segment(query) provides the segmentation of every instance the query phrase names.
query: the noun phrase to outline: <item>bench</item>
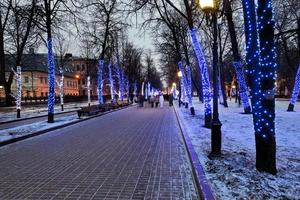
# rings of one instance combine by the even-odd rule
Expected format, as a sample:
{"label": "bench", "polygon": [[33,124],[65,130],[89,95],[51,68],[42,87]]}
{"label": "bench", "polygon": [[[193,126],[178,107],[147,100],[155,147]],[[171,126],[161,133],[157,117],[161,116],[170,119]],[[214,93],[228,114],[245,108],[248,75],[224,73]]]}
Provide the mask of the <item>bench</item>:
{"label": "bench", "polygon": [[79,110],[77,112],[79,119],[82,116],[88,116],[98,114],[100,112],[102,112],[107,111],[101,106],[103,105],[93,105],[91,106],[83,107]]}
{"label": "bench", "polygon": [[128,106],[130,104],[126,102],[112,102],[110,103],[103,104],[97,105],[93,105],[85,107],[81,107],[81,109],[77,111],[78,117],[85,116],[95,115],[101,112],[104,112],[116,109],[122,107]]}

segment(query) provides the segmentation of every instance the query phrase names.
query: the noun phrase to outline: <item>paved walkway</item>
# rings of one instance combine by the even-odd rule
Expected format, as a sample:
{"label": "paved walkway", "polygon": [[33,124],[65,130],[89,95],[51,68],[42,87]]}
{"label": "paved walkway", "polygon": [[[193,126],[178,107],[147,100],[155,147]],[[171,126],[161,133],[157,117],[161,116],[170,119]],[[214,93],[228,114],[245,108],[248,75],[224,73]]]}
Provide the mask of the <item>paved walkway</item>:
{"label": "paved walkway", "polygon": [[24,141],[0,148],[0,199],[197,199],[195,188],[182,141],[172,108],[167,107],[163,109],[157,108],[139,108],[133,107],[93,119]]}

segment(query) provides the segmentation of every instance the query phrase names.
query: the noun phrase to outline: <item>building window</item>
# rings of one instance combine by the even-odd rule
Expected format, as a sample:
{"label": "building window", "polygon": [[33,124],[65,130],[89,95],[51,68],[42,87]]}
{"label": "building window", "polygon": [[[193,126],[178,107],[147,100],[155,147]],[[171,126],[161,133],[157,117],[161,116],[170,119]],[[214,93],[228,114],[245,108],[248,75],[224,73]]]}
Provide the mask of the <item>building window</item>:
{"label": "building window", "polygon": [[48,78],[46,77],[43,79],[45,80],[45,84],[48,84]]}
{"label": "building window", "polygon": [[77,65],[77,71],[80,71],[80,67],[81,66]]}
{"label": "building window", "polygon": [[43,97],[44,96],[44,92],[41,92],[41,96]]}
{"label": "building window", "polygon": [[86,70],[85,69],[85,65],[83,63],[82,67],[82,71]]}
{"label": "building window", "polygon": [[27,83],[29,83],[29,79],[26,75],[24,78],[24,82]]}
{"label": "building window", "polygon": [[82,84],[85,85],[85,81],[86,80],[82,79]]}
{"label": "building window", "polygon": [[40,83],[43,84],[43,77],[40,77]]}

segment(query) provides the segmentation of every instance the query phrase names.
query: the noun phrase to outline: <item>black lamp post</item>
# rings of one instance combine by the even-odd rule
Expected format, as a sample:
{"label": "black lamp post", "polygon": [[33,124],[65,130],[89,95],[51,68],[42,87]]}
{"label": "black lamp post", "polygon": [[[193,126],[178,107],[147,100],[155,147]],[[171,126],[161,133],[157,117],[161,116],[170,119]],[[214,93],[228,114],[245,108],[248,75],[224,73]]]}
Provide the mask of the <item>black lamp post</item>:
{"label": "black lamp post", "polygon": [[212,17],[213,31],[213,50],[212,48],[213,56],[213,117],[211,125],[211,151],[210,156],[219,156],[221,153],[221,127],[222,125],[219,119],[218,106],[218,93],[219,89],[218,78],[219,73],[218,60],[218,37],[217,16],[217,8],[216,4],[217,4],[216,0],[200,0],[199,3],[200,7],[203,11],[207,13],[211,13]]}

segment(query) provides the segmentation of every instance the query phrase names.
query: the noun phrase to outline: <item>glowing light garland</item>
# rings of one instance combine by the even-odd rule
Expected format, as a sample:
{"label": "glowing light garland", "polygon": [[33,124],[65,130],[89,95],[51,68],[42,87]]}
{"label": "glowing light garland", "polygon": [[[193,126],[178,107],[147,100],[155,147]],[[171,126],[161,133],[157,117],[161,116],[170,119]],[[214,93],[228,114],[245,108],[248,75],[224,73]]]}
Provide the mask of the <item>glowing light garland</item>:
{"label": "glowing light garland", "polygon": [[204,107],[205,113],[206,123],[209,123],[208,120],[211,120],[211,89],[210,85],[208,68],[203,51],[200,45],[197,33],[197,29],[193,28],[189,31],[189,33],[192,43],[192,45],[194,49],[198,62],[199,71],[201,71],[202,87],[203,95]]}
{"label": "glowing light garland", "polygon": [[291,99],[290,98],[290,103],[292,106],[292,110],[290,110],[288,111],[293,111],[294,105],[296,102],[297,101],[300,89],[300,63],[298,69],[297,74],[295,80],[294,86]]}
{"label": "glowing light garland", "polygon": [[188,82],[187,75],[186,75],[182,61],[178,62],[178,65],[180,70],[182,74],[182,77],[181,77],[183,85],[184,90],[183,91],[185,92],[182,92],[183,95],[182,98],[183,96],[182,100],[187,103],[188,103],[189,95],[190,97],[188,90],[189,85]]}
{"label": "glowing light garland", "polygon": [[274,97],[275,91],[275,86],[274,84],[276,77],[275,71],[277,66],[276,59],[276,55],[274,41],[266,40],[261,37],[260,41],[258,36],[267,30],[271,33],[274,32],[274,23],[272,19],[272,3],[270,0],[264,1],[258,1],[257,16],[257,24],[256,22],[255,5],[253,0],[243,0],[244,16],[245,21],[246,49],[247,53],[245,58],[250,69],[249,72],[252,78],[252,86],[253,84],[252,94],[253,98],[252,103],[253,117],[255,133],[262,138],[266,139],[275,135],[275,126],[274,122],[275,116],[275,101]]}
{"label": "glowing light garland", "polygon": [[64,79],[63,70],[60,66],[60,70],[59,71],[61,75],[61,77],[58,82],[57,80],[56,83],[58,85],[60,97],[61,110],[63,111],[64,99]]}
{"label": "glowing light garland", "polygon": [[248,94],[248,90],[246,82],[244,75],[244,73],[243,66],[241,61],[237,61],[239,62],[233,62],[237,76],[237,80],[239,85],[239,93],[241,98],[245,113],[250,113],[251,111],[250,105],[249,102]]}
{"label": "glowing light garland", "polygon": [[103,87],[102,80],[103,72],[104,60],[99,60],[98,65],[98,102],[99,104],[103,104],[104,103],[103,100],[102,85]]}
{"label": "glowing light garland", "polygon": [[111,97],[111,101],[114,101],[115,100],[114,89],[114,81],[112,75],[112,69],[111,68],[112,66],[110,62],[108,65],[109,76],[110,86]]}
{"label": "glowing light garland", "polygon": [[124,99],[124,70],[121,69],[120,72],[120,79],[121,77],[120,86],[121,90],[120,88],[121,101],[125,100]]}
{"label": "glowing light garland", "polygon": [[192,96],[192,73],[191,68],[192,67],[188,66],[187,71],[187,87],[188,85],[187,89],[188,93],[187,91],[188,95],[188,102],[190,107],[193,107]]}
{"label": "glowing light garland", "polygon": [[54,114],[55,98],[55,67],[53,53],[52,46],[53,46],[51,37],[49,38],[47,42],[47,46],[48,52],[47,57],[48,55],[48,113],[53,114]]}
{"label": "glowing light garland", "polygon": [[19,66],[17,66],[17,70],[16,72],[13,68],[11,69],[16,77],[17,87],[16,103],[16,108],[19,113],[21,109],[21,105],[22,91],[22,82],[21,71],[21,67]]}
{"label": "glowing light garland", "polygon": [[149,99],[148,98],[148,85],[149,83],[147,81],[145,88],[145,100]]}
{"label": "glowing light garland", "polygon": [[142,96],[144,96],[144,82],[142,82],[141,93]]}
{"label": "glowing light garland", "polygon": [[90,105],[91,101],[91,85],[90,76],[88,76],[87,79],[87,84],[88,98],[88,105]]}

